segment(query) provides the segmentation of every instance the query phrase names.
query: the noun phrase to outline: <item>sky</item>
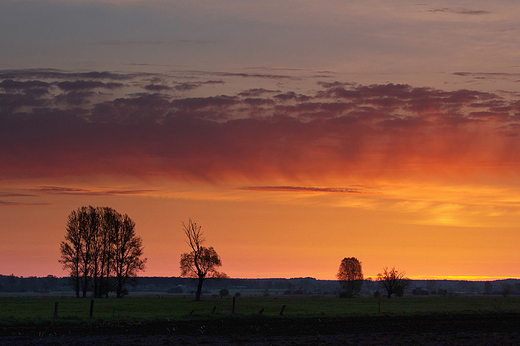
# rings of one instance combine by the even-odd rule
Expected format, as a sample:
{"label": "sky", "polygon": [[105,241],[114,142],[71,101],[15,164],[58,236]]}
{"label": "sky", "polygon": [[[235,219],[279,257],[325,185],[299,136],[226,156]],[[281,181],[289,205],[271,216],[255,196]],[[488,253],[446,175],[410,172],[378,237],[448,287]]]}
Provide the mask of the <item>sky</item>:
{"label": "sky", "polygon": [[179,276],[180,254],[189,251],[181,224],[191,219],[203,228],[207,246],[213,246],[222,259],[222,271],[234,278],[312,277],[333,280],[344,257],[357,257],[362,263],[365,277],[374,277],[386,267],[399,269],[411,278],[454,278],[477,279],[520,278],[520,92],[520,3],[514,0],[480,1],[409,1],[215,0],[0,0],[0,255],[0,274],[24,276],[67,275],[59,263],[59,243],[64,239],[68,214],[82,205],[109,206],[135,220],[137,233],[144,240],[147,276]]}

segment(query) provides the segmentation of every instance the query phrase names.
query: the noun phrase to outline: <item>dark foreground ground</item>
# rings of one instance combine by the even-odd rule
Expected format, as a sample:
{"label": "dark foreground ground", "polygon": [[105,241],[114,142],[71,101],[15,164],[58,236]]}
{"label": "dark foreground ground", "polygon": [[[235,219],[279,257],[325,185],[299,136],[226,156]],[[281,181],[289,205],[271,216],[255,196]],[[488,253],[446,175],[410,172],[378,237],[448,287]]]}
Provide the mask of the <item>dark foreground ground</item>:
{"label": "dark foreground ground", "polygon": [[155,345],[340,345],[520,345],[520,314],[500,314],[482,314],[394,317],[310,318],[253,318],[243,317],[203,320],[159,322],[145,324],[135,323],[104,324],[100,323],[72,325],[12,326],[0,327],[0,345]]}

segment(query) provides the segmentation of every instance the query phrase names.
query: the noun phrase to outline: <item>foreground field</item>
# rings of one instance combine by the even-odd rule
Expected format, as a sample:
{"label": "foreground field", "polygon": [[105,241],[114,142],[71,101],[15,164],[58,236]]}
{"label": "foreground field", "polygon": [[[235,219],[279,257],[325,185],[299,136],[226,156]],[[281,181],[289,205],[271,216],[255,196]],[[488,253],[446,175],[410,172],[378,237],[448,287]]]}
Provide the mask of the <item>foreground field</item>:
{"label": "foreground field", "polygon": [[412,345],[520,345],[520,314],[488,313],[483,314],[394,316],[322,317],[233,317],[139,323],[124,322],[112,323],[49,324],[28,326],[19,325],[0,328],[0,345],[48,345],[59,346],[82,345],[255,345]]}
{"label": "foreground field", "polygon": [[[352,316],[445,314],[476,313],[520,313],[520,297],[412,297],[396,299],[386,299],[362,298],[348,299],[313,297],[255,298],[237,298],[233,309],[233,298],[207,298],[197,303],[192,298],[174,297],[150,297],[115,299],[98,299],[94,301],[92,318],[90,318],[91,300],[70,298],[27,298],[11,297],[9,298],[0,298],[0,325],[27,323],[36,324],[51,321],[55,323],[61,322],[65,323],[103,321],[108,322],[134,321],[138,322],[234,316],[256,316],[275,317],[281,315],[287,317],[345,317]],[[58,303],[57,318],[53,314]]]}
{"label": "foreground field", "polygon": [[[331,298],[274,298],[236,299],[234,313],[231,299],[210,298],[198,303],[189,298],[166,298],[99,299],[94,302],[93,318],[89,318],[91,299],[72,299],[0,298],[0,345],[72,345],[76,344],[119,345],[175,345],[179,344],[242,345],[334,345],[354,344],[359,345],[387,345],[391,344],[414,345],[516,345],[520,344],[520,299],[496,297],[441,297],[382,299],[379,314],[379,300],[370,298],[347,299]],[[53,317],[55,302],[58,302],[58,318]]]}

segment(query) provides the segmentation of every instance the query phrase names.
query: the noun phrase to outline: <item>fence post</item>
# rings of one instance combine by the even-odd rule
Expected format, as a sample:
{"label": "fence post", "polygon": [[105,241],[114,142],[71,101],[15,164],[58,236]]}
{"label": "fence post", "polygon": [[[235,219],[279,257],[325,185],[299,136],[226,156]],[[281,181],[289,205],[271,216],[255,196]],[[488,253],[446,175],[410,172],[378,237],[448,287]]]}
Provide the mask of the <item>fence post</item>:
{"label": "fence post", "polygon": [[286,305],[283,305],[280,311],[279,315],[282,316],[284,311],[286,307]]}
{"label": "fence post", "polygon": [[58,302],[55,302],[54,311],[54,315],[53,313],[54,318],[57,318],[58,316]]}
{"label": "fence post", "polygon": [[233,297],[232,304],[232,314],[236,313],[235,312],[235,301],[236,297]]}
{"label": "fence post", "polygon": [[92,318],[93,316],[94,303],[94,299],[92,299],[91,302],[90,306],[90,310],[89,317]]}

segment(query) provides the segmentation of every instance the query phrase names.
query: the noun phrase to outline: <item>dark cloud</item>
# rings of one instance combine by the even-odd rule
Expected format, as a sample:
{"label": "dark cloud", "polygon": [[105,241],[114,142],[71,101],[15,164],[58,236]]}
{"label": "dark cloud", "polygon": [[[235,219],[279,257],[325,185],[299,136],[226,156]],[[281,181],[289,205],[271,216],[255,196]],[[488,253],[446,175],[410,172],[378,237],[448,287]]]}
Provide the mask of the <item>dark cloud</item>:
{"label": "dark cloud", "polygon": [[438,13],[450,13],[466,15],[480,15],[491,14],[491,12],[483,10],[472,10],[464,8],[457,7],[455,8],[446,7],[444,8],[443,8],[427,10],[427,12]]}
{"label": "dark cloud", "polygon": [[187,83],[181,83],[175,86],[175,90],[180,91],[187,91],[195,89],[201,86],[201,84],[199,83],[191,83],[185,82]]}
{"label": "dark cloud", "polygon": [[93,81],[78,80],[74,81],[66,81],[55,83],[61,90],[68,91],[80,91],[96,89],[109,89],[111,90],[123,87],[124,84],[111,82],[112,83],[105,83],[98,81]]}
{"label": "dark cloud", "polygon": [[265,94],[274,93],[280,92],[280,90],[272,90],[261,88],[253,88],[255,89],[250,89],[243,91],[238,94],[239,96],[248,97],[259,97]]}
{"label": "dark cloud", "polygon": [[245,103],[252,106],[257,106],[272,105],[275,103],[274,101],[270,99],[254,98],[247,98],[242,101]]}
{"label": "dark cloud", "polygon": [[187,110],[196,110],[204,108],[213,107],[224,107],[231,106],[237,104],[238,100],[234,96],[218,95],[220,96],[210,97],[186,98],[182,99],[174,100],[170,103],[174,107],[179,108]]}
{"label": "dark cloud", "polygon": [[[104,80],[72,79],[68,73],[62,80],[9,79],[1,80],[0,101],[0,177],[59,177],[65,175],[107,174],[145,176],[162,176],[185,180],[193,179],[214,181],[244,178],[263,184],[271,178],[319,179],[377,175],[382,171],[394,174],[424,174],[435,166],[449,165],[448,174],[461,174],[472,167],[482,167],[481,161],[489,167],[496,165],[506,156],[510,163],[520,162],[520,154],[510,149],[520,145],[517,126],[520,122],[520,103],[515,94],[487,93],[470,90],[449,91],[392,83],[368,85],[345,83],[321,83],[320,91],[304,93],[291,90],[249,89],[234,94],[202,97],[180,97],[174,89],[135,93],[135,86],[152,85],[181,85],[176,81],[163,76],[140,76],[128,81],[117,96],[95,90]],[[122,191],[69,191],[48,187],[46,193],[79,194],[120,194]],[[26,91],[41,88],[48,90],[46,94],[31,94]],[[88,84],[61,84],[67,91],[58,87],[58,83],[84,81]],[[357,191],[343,190],[349,194]],[[211,81],[193,82],[203,84]]]}
{"label": "dark cloud", "polygon": [[100,72],[96,71],[88,72],[68,72],[56,69],[26,69],[22,70],[0,70],[0,79],[76,79],[93,79],[116,80],[125,80],[134,78],[136,74],[123,74],[104,71]]}
{"label": "dark cloud", "polygon": [[225,84],[225,82],[224,81],[212,80],[208,80],[210,81],[198,82],[186,82],[177,84],[174,88],[175,90],[180,91],[189,91],[200,87],[206,85]]}
{"label": "dark cloud", "polygon": [[157,92],[171,90],[172,88],[166,85],[150,84],[148,86],[147,84],[144,88],[149,91]]}
{"label": "dark cloud", "polygon": [[231,77],[254,78],[265,79],[286,80],[299,80],[300,78],[295,76],[279,74],[275,74],[253,73],[243,73],[221,72],[201,71],[195,70],[190,71],[173,71],[176,72],[181,72],[186,73],[188,72],[193,74],[213,76],[226,77]]}
{"label": "dark cloud", "polygon": [[65,104],[69,105],[78,106],[90,103],[89,99],[96,94],[90,91],[72,91],[64,94],[57,95],[55,99],[58,104]]}
{"label": "dark cloud", "polygon": [[308,101],[312,98],[306,95],[298,94],[294,92],[285,92],[287,93],[279,94],[278,94],[273,97],[281,101],[289,101],[306,102]]}
{"label": "dark cloud", "polygon": [[49,83],[41,81],[34,80],[28,81],[17,81],[10,79],[5,79],[0,82],[0,87],[6,91],[24,91],[32,89],[46,89],[51,86]]}

